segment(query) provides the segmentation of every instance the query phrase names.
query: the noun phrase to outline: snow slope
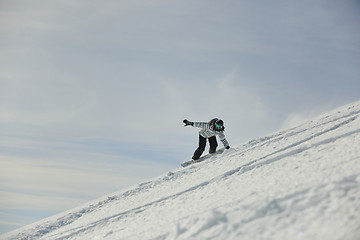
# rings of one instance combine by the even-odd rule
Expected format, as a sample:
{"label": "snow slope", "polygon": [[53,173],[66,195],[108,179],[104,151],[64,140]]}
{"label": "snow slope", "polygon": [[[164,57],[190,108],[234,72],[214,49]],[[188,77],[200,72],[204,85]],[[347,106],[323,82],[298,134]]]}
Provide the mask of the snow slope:
{"label": "snow slope", "polygon": [[1,239],[227,239],[360,239],[360,101],[332,111],[302,125],[261,138],[256,139],[228,150],[205,161],[185,168],[180,167],[163,175],[138,185],[94,201],[79,207],[1,236]]}

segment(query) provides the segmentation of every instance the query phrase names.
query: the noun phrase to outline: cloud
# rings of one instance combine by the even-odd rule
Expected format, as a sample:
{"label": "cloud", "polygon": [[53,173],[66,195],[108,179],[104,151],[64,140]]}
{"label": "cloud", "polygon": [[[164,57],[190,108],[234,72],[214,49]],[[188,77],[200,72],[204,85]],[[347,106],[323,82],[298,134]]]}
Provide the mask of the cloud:
{"label": "cloud", "polygon": [[18,193],[0,192],[1,198],[2,209],[11,210],[24,210],[43,211],[54,212],[61,211],[65,209],[69,209],[78,206],[85,201],[81,199],[68,198],[60,196],[47,196],[30,194]]}
{"label": "cloud", "polygon": [[[5,19],[0,28],[4,35],[0,68],[1,72],[0,120],[4,127],[2,131],[8,134],[27,134],[39,137],[55,137],[80,140],[109,139],[125,144],[163,146],[174,148],[180,145],[171,139],[175,136],[189,136],[179,127],[181,119],[187,116],[205,120],[216,114],[224,116],[237,128],[236,134],[248,139],[280,126],[289,111],[294,112],[304,111],[312,102],[318,104],[337,93],[348,99],[345,93],[357,88],[343,85],[339,89],[340,78],[346,72],[349,78],[356,79],[359,73],[351,64],[341,64],[331,53],[338,52],[351,41],[359,37],[357,31],[346,31],[346,38],[339,37],[329,38],[333,33],[340,31],[348,18],[337,24],[340,14],[330,7],[322,8],[317,0],[310,9],[306,3],[267,6],[260,3],[230,1],[228,5],[199,2],[193,3],[178,1],[170,3],[166,1],[110,1],[100,6],[96,1],[88,2],[59,1],[45,2],[40,6],[33,2],[24,2],[21,6],[9,0],[4,6],[1,17]],[[254,126],[253,132],[244,133],[239,126]],[[349,60],[355,57],[341,56]],[[267,123],[262,123],[264,118],[268,119]],[[348,79],[351,85],[355,81]],[[333,79],[335,73],[339,78]]]}
{"label": "cloud", "polygon": [[163,166],[155,163],[147,163],[141,160],[133,159],[131,163],[127,160],[122,160],[118,157],[105,154],[94,154],[83,152],[71,151],[71,156],[61,156],[46,158],[34,158],[29,155],[25,158],[2,156],[0,158],[1,171],[0,178],[1,199],[0,202],[3,209],[26,209],[30,210],[39,209],[45,209],[49,211],[55,211],[71,207],[75,207],[79,203],[134,184],[138,183],[142,180],[151,177],[154,171],[159,173],[166,171]]}

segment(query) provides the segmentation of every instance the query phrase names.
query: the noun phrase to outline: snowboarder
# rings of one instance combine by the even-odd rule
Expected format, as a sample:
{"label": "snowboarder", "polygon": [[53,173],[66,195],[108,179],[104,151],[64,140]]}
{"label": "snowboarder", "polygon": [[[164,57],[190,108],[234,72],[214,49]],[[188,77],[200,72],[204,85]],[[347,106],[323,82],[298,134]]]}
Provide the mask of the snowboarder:
{"label": "snowboarder", "polygon": [[208,139],[210,146],[209,153],[211,154],[216,152],[216,149],[218,145],[216,138],[216,135],[218,135],[223,144],[226,149],[230,148],[229,144],[225,137],[224,131],[225,127],[224,128],[224,123],[221,119],[215,118],[208,122],[191,122],[186,119],[182,120],[186,127],[187,126],[192,125],[190,126],[201,128],[199,132],[199,145],[197,149],[195,151],[192,158],[194,160],[198,160],[204,151],[206,146],[206,140]]}

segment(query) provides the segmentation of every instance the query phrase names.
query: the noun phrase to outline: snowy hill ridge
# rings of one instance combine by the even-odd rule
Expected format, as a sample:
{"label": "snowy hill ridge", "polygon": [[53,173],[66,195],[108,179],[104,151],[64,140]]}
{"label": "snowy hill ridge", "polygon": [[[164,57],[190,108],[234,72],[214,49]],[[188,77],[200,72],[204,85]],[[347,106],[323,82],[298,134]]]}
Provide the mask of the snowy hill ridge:
{"label": "snowy hill ridge", "polygon": [[1,236],[1,239],[252,239],[360,239],[360,100],[327,113],[302,125],[242,144],[200,163],[171,171],[164,175],[49,218]]}

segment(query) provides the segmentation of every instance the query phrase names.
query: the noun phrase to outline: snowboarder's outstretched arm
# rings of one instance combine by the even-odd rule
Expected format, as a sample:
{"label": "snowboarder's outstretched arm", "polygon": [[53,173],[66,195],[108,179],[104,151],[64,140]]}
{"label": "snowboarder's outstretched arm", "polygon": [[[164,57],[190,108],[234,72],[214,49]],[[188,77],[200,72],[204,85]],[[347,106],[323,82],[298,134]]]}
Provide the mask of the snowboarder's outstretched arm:
{"label": "snowboarder's outstretched arm", "polygon": [[191,122],[186,119],[184,119],[183,122],[185,125],[186,126],[190,125],[194,127],[203,128],[210,128],[210,126],[208,122]]}

